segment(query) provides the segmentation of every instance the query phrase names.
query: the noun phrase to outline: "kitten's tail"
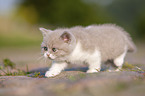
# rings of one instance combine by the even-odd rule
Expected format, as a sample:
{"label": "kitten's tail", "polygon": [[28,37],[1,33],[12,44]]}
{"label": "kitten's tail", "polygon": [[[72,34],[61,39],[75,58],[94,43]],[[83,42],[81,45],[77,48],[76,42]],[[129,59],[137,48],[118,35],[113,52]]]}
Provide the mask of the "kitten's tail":
{"label": "kitten's tail", "polygon": [[132,39],[128,33],[126,31],[125,33],[127,37],[126,40],[128,47],[128,52],[136,52],[137,50],[136,46],[132,40]]}
{"label": "kitten's tail", "polygon": [[128,52],[136,52],[137,50],[136,46],[135,45],[131,40],[129,43],[128,41]]}
{"label": "kitten's tail", "polygon": [[118,26],[114,25],[115,26],[119,29],[123,31],[121,32],[123,32],[125,36],[124,35],[125,39],[126,43],[127,41],[127,47],[128,47],[127,51],[130,52],[136,52],[137,50],[136,46],[133,41],[129,33],[128,33],[122,28]]}

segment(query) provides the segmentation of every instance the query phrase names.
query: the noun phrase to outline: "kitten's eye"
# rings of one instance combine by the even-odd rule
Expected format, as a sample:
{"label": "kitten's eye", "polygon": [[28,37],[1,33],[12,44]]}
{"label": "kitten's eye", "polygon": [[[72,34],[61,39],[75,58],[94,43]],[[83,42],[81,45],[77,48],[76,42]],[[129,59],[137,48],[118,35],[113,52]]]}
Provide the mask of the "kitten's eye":
{"label": "kitten's eye", "polygon": [[58,50],[56,48],[52,48],[52,51],[55,52]]}
{"label": "kitten's eye", "polygon": [[49,49],[47,47],[43,47],[45,52],[46,51]]}

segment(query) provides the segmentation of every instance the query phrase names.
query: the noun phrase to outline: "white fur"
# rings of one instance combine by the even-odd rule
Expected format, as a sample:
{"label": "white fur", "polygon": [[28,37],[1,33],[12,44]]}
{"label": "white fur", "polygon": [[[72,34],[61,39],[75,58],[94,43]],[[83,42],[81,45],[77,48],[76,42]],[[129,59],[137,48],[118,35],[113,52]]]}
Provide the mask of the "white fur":
{"label": "white fur", "polygon": [[87,62],[89,65],[89,71],[88,69],[87,73],[91,73],[100,71],[101,59],[101,55],[99,51],[97,49],[94,53],[84,52],[82,49],[82,47],[80,43],[78,42],[75,49],[74,50],[71,55],[70,55],[68,60],[71,62]]}
{"label": "white fur", "polygon": [[87,61],[89,65],[89,71],[88,69],[87,73],[92,73],[100,71],[101,67],[101,55],[99,51],[97,49],[90,57],[90,59],[89,57]]}
{"label": "white fur", "polygon": [[56,56],[51,54],[48,56],[52,59],[55,59],[56,57]]}
{"label": "white fur", "polygon": [[48,58],[48,54],[50,53],[46,52],[44,54],[45,59],[46,58]]}
{"label": "white fur", "polygon": [[117,67],[116,71],[120,71],[120,69],[121,69],[124,62],[124,59],[127,52],[126,47],[124,52],[125,53],[123,53],[115,59],[114,58],[114,63],[118,68]]}
{"label": "white fur", "polygon": [[74,50],[70,55],[68,59],[70,62],[78,62],[76,61],[82,62],[86,60],[88,56],[89,58],[90,54],[87,53],[82,51],[81,44],[78,42],[76,45],[75,49]]}
{"label": "white fur", "polygon": [[50,67],[49,72],[48,70],[45,74],[46,77],[53,77],[57,75],[63,70],[64,70],[64,69],[67,65],[67,63],[65,62],[53,62],[51,68]]}

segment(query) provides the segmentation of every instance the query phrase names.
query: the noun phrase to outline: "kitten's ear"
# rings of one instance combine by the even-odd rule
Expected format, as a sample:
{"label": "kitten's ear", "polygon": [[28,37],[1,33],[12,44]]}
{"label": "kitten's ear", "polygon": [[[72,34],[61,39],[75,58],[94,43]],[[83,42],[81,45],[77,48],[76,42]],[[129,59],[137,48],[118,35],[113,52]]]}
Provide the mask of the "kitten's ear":
{"label": "kitten's ear", "polygon": [[51,32],[53,31],[40,27],[39,30],[41,31],[43,36],[45,37],[47,33]]}
{"label": "kitten's ear", "polygon": [[66,31],[61,35],[61,39],[66,43],[69,43],[71,40],[71,33],[70,33]]}

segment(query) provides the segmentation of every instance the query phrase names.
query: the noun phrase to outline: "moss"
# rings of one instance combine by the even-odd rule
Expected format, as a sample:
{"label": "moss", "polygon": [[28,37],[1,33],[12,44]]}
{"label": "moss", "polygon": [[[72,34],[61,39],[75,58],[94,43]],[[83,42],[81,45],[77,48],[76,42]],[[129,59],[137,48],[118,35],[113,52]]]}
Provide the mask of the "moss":
{"label": "moss", "polygon": [[123,69],[132,69],[136,67],[134,66],[133,65],[128,63],[129,62],[125,62],[124,66],[123,64]]}
{"label": "moss", "polygon": [[137,66],[135,66],[126,62],[123,66],[122,71],[131,71],[140,72],[144,72],[144,70],[143,70]]}

